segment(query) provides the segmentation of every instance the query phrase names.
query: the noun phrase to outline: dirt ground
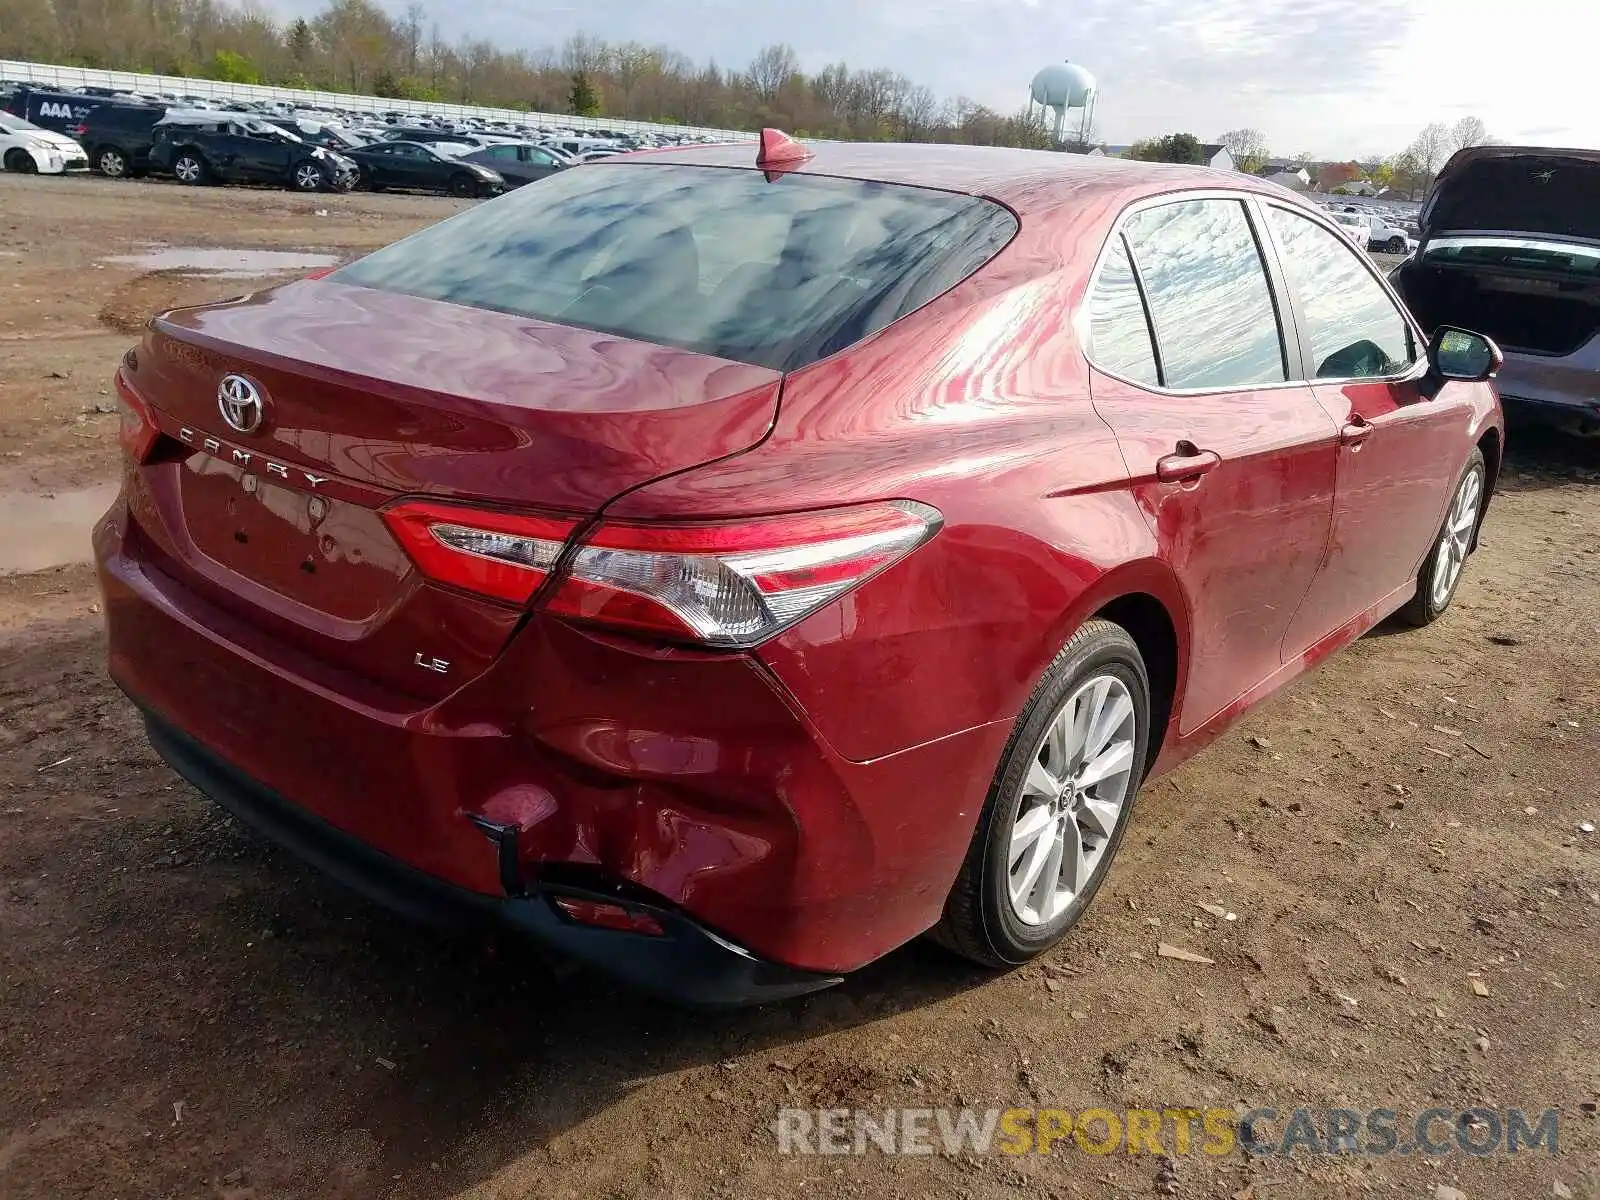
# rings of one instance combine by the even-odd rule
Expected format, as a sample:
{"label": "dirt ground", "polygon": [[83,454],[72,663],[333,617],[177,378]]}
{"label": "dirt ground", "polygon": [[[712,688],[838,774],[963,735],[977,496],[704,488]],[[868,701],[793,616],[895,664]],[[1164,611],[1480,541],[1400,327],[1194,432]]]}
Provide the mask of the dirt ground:
{"label": "dirt ground", "polygon": [[[1426,631],[1379,630],[1271,702],[1193,763],[1148,788],[1107,886],[1081,926],[1045,961],[996,977],[914,944],[823,995],[766,1010],[696,1015],[663,1007],[517,949],[450,942],[395,921],[236,825],[167,770],[147,747],[132,709],[106,679],[93,576],[80,564],[0,579],[0,1198],[203,1197],[231,1200],[330,1197],[1191,1197],[1278,1200],[1365,1194],[1476,1200],[1600,1194],[1600,837],[1579,827],[1600,820],[1600,468],[1591,449],[1514,435],[1513,456],[1453,613]],[[146,244],[294,249],[351,255],[453,211],[454,202],[392,196],[325,197],[0,176],[0,513],[17,545],[20,506],[113,481],[116,455],[107,379],[137,324],[155,308],[256,286],[103,263]],[[946,1107],[1391,1107],[1408,1118],[1430,1107],[1559,1110],[1559,1153],[1383,1157],[1093,1156],[1068,1143],[1042,1156],[780,1156],[771,1125],[779,1107]],[[1210,965],[1158,956],[1161,941],[1199,953]]]}

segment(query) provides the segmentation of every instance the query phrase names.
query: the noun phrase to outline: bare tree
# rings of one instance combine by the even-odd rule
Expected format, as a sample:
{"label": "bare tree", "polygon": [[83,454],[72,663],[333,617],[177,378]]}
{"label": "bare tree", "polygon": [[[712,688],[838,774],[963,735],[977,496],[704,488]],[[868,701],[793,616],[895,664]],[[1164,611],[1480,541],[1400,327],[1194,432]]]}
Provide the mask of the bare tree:
{"label": "bare tree", "polygon": [[785,44],[772,44],[763,48],[752,62],[749,71],[749,79],[757,95],[769,104],[776,100],[779,93],[790,78],[799,73],[798,59],[793,48]]}
{"label": "bare tree", "polygon": [[1466,116],[1457,121],[1450,131],[1448,139],[1449,148],[1453,152],[1490,143],[1490,138],[1485,124],[1478,116]]}
{"label": "bare tree", "polygon": [[1430,176],[1437,172],[1451,152],[1451,131],[1441,122],[1433,122],[1423,128],[1406,151],[1418,165]]}
{"label": "bare tree", "polygon": [[407,73],[412,76],[417,75],[422,41],[422,29],[425,12],[424,5],[414,2],[408,5],[401,27],[406,43]]}
{"label": "bare tree", "polygon": [[1266,139],[1260,130],[1248,127],[1224,132],[1218,140],[1230,153],[1237,167],[1242,171],[1252,173],[1263,167],[1271,156]]}

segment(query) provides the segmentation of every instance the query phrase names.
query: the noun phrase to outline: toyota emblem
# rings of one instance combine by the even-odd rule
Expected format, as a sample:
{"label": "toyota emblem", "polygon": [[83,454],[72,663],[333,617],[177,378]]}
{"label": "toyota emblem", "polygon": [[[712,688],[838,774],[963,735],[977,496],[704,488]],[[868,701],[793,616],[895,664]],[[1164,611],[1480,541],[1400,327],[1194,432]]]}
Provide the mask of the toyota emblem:
{"label": "toyota emblem", "polygon": [[229,427],[240,433],[252,433],[260,427],[264,414],[263,400],[258,387],[242,376],[231,374],[222,379],[218,388],[218,404],[221,415]]}

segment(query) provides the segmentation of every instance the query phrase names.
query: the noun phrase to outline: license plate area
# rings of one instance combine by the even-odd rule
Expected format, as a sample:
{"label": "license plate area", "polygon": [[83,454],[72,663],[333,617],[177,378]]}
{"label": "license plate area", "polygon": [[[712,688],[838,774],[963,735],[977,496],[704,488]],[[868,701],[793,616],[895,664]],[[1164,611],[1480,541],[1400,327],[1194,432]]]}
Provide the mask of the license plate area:
{"label": "license plate area", "polygon": [[195,549],[216,565],[303,606],[344,622],[368,622],[382,614],[399,596],[410,564],[375,510],[313,491],[288,487],[267,476],[207,454],[197,453],[184,460],[179,470],[181,510],[185,529]]}

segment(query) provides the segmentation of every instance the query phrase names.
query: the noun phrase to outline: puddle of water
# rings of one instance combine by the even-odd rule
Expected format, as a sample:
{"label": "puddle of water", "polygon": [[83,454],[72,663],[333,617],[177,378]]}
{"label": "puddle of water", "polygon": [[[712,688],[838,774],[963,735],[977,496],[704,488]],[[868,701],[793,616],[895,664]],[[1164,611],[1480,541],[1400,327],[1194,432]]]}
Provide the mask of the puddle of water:
{"label": "puddle of water", "polygon": [[91,558],[90,533],[95,522],[103,515],[117,495],[119,485],[112,483],[81,489],[60,491],[48,496],[35,493],[0,491],[0,575],[25,573],[87,561]]}
{"label": "puddle of water", "polygon": [[294,271],[307,271],[338,265],[338,255],[311,252],[197,247],[156,247],[140,254],[108,257],[100,261],[111,265],[128,266],[150,271],[163,270],[224,279],[243,279]]}

